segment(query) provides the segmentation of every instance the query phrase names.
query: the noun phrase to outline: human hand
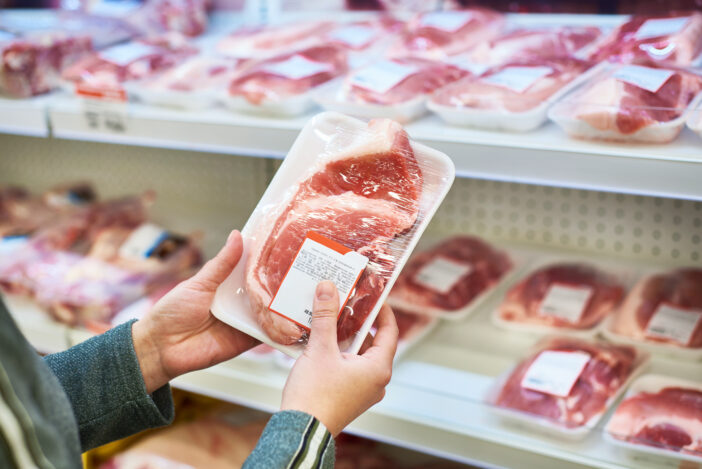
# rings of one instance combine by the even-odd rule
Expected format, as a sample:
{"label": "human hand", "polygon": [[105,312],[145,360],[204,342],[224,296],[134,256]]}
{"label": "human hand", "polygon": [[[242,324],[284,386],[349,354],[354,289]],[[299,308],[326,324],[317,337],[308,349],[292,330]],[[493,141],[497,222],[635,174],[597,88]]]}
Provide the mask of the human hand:
{"label": "human hand", "polygon": [[258,344],[257,340],[216,319],[210,312],[216,289],[232,271],[241,257],[243,244],[239,231],[233,231],[229,236],[225,245],[215,257],[205,264],[197,274],[179,284],[159,300],[144,318],[133,324],[132,331],[134,346],[148,393],[153,392],[174,378],[184,373],[208,367],[234,357]]}
{"label": "human hand", "polygon": [[337,316],[339,308],[338,292],[333,282],[323,281],[317,287],[309,341],[303,353],[297,360],[289,376],[283,391],[281,410],[299,410],[314,416],[335,436],[356,418],[384,397],[385,389],[391,378],[393,358],[397,347],[398,329],[393,312],[387,305],[383,306],[377,318],[378,329],[371,345],[360,355],[341,352],[337,342]]}

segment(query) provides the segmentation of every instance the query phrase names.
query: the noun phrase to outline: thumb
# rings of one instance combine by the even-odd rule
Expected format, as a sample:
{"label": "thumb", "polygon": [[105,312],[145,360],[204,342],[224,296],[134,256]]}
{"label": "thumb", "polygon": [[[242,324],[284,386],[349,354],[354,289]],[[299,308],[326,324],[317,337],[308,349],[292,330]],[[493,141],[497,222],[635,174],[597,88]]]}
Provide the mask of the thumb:
{"label": "thumb", "polygon": [[190,280],[198,286],[201,290],[214,292],[217,288],[227,277],[236,266],[240,259],[243,249],[243,242],[240,234],[237,230],[233,230],[230,234],[225,244],[216,256],[207,262]]}
{"label": "thumb", "polygon": [[334,349],[338,350],[337,337],[337,318],[339,310],[339,297],[337,289],[333,282],[326,280],[319,283],[316,288],[311,325],[311,331],[310,335],[309,346],[330,349]]}

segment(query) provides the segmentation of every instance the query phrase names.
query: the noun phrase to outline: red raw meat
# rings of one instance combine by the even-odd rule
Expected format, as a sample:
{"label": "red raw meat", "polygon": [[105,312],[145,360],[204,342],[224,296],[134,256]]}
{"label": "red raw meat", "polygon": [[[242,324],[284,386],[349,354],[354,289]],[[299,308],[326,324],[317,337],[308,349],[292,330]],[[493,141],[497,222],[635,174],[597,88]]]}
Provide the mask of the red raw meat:
{"label": "red raw meat", "polygon": [[160,74],[140,82],[139,86],[149,90],[162,91],[166,90],[187,92],[192,91],[212,90],[225,87],[230,79],[232,73],[236,67],[236,61],[229,59],[197,56]]}
{"label": "red raw meat", "polygon": [[[260,104],[264,101],[269,100],[276,101],[284,98],[301,94],[336,77],[341,75],[347,71],[347,54],[345,49],[337,46],[318,46],[286,54],[260,62],[241,74],[229,84],[229,95],[243,97],[253,104]],[[323,70],[308,76],[296,79],[272,72],[267,68],[273,65],[282,63],[296,57],[319,64]]]}
{"label": "red raw meat", "polygon": [[224,55],[235,57],[243,57],[260,58],[262,54],[267,56],[280,54],[289,50],[302,48],[306,46],[317,45],[321,43],[320,38],[333,28],[333,23],[328,21],[319,21],[317,22],[304,22],[244,29],[238,30],[219,41],[216,47],[217,51]]}
{"label": "red raw meat", "polygon": [[607,426],[607,431],[616,438],[633,443],[646,445],[702,456],[702,391],[697,389],[674,387],[666,387],[657,392],[641,392],[625,399],[618,407]]}
{"label": "red raw meat", "polygon": [[[448,85],[434,93],[432,100],[439,105],[466,108],[496,110],[505,110],[511,112],[525,112],[541,105],[559,90],[589,69],[591,64],[581,60],[570,58],[555,58],[553,59],[540,59],[509,63],[489,70],[479,77],[467,77]],[[551,70],[542,77],[537,79],[527,88],[523,91],[506,87],[489,81],[492,77],[508,68],[523,67],[534,68],[547,67]]]}
{"label": "red raw meat", "polygon": [[[391,298],[399,300],[406,304],[411,304],[421,308],[437,308],[448,311],[458,310],[468,305],[480,294],[497,283],[512,267],[512,263],[506,253],[498,250],[479,238],[470,236],[458,236],[449,239],[428,250],[413,256],[403,269],[395,284],[391,293]],[[436,291],[416,281],[416,276],[422,268],[438,257],[446,258],[453,261],[469,265],[471,270],[455,284],[449,292],[445,293]]]}
{"label": "red raw meat", "polygon": [[[495,402],[497,406],[522,412],[546,419],[568,428],[581,427],[588,424],[592,418],[604,413],[608,404],[640,364],[640,358],[633,347],[615,345],[604,343],[596,343],[570,338],[555,338],[548,341],[532,356],[519,364],[506,381],[499,393]],[[547,350],[566,352],[585,352],[591,357],[566,398],[524,388],[521,384],[525,375],[540,353]]]}
{"label": "red raw meat", "polygon": [[348,247],[368,257],[370,261],[341,315],[338,325],[339,340],[343,341],[356,332],[375,305],[394,266],[396,257],[392,243],[394,238],[412,229],[418,214],[418,202],[422,188],[422,175],[406,134],[398,124],[387,120],[376,120],[369,123],[370,143],[361,154],[344,154],[322,161],[312,175],[300,183],[294,196],[275,213],[271,214],[267,226],[257,228],[257,240],[250,249],[246,272],[246,285],[252,309],[257,314],[263,330],[276,342],[289,345],[306,339],[307,333],[303,328],[269,310],[268,306],[308,232],[312,231]]}
{"label": "red raw meat", "polygon": [[[549,265],[538,269],[509,290],[500,308],[500,316],[503,320],[527,324],[535,324],[558,328],[589,329],[595,326],[608,314],[614,310],[621,300],[624,294],[624,290],[617,278],[588,264],[578,263],[563,263]],[[585,306],[578,322],[574,323],[563,317],[541,314],[541,307],[542,302],[553,285],[564,285],[574,287],[588,287],[592,289],[592,293]]]}
{"label": "red raw meat", "polygon": [[177,32],[191,37],[198,36],[207,30],[208,23],[208,4],[207,0],[151,0],[146,4],[144,12],[140,12],[135,15],[145,14],[151,16],[155,21],[163,30]]}
{"label": "red raw meat", "polygon": [[647,38],[637,38],[636,35],[640,28],[649,20],[659,20],[681,18],[686,16],[674,15],[661,17],[645,16],[636,16],[613,31],[601,49],[594,53],[592,58],[596,61],[609,60],[626,63],[642,60],[649,60],[668,63],[687,67],[702,51],[702,13],[694,12],[689,15],[689,19],[683,29],[674,34]]}
{"label": "red raw meat", "polygon": [[685,310],[691,310],[691,314],[702,314],[702,269],[696,268],[686,268],[647,277],[641,280],[630,292],[617,313],[612,326],[612,331],[617,334],[636,339],[666,343],[674,345],[692,348],[702,348],[702,319],[698,322],[688,344],[682,344],[670,339],[657,336],[651,336],[647,332],[649,322],[657,311],[660,306],[664,304]]}

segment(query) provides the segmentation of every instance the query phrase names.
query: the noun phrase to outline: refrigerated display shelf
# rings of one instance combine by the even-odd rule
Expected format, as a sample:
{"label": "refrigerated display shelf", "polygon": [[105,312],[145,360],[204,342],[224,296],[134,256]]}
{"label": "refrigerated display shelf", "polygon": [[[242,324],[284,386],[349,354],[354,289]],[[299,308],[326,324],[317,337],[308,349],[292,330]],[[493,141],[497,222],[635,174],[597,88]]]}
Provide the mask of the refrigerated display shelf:
{"label": "refrigerated display shelf", "polygon": [[50,133],[47,118],[46,107],[49,100],[53,99],[53,96],[43,96],[24,100],[7,98],[0,97],[0,133],[4,133],[42,137],[48,137]]}

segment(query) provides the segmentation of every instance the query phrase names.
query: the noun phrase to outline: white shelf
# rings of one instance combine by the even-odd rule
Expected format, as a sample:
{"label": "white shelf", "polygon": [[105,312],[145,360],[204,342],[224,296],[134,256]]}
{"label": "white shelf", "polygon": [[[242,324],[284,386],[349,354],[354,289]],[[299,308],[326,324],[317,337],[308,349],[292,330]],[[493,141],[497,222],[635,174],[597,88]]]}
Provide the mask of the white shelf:
{"label": "white shelf", "polygon": [[22,100],[4,98],[0,97],[0,133],[24,135],[42,137],[49,137],[49,131],[46,113],[47,101],[54,98],[46,96]]}

